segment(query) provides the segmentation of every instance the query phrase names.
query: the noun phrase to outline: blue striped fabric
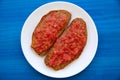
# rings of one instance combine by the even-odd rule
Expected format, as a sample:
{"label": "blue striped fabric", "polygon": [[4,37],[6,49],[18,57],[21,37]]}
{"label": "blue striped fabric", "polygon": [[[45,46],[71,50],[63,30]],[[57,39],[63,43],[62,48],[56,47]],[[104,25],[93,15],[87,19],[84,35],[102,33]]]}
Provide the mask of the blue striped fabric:
{"label": "blue striped fabric", "polygon": [[[92,62],[85,70],[78,74],[72,77],[67,78],[65,79],[76,80],[120,80],[120,0],[65,0],[65,1],[73,3],[81,7],[87,11],[93,19],[96,25],[98,32],[99,39],[99,43],[96,55]],[[48,80],[48,79],[52,80],[55,78],[51,78],[43,75],[34,70],[28,63],[24,57],[21,49],[20,40],[21,30],[24,23],[29,14],[37,8],[42,5],[49,2],[56,1],[54,0],[6,0],[0,0],[0,80],[39,80],[43,79]]]}

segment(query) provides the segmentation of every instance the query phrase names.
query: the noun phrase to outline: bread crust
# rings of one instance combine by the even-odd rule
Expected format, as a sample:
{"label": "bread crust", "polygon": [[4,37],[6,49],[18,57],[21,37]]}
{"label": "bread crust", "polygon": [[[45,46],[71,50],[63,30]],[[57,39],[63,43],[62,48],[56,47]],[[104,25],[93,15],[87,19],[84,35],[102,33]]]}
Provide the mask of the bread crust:
{"label": "bread crust", "polygon": [[[59,70],[64,68],[69,64],[78,58],[79,58],[79,57],[83,50],[86,44],[87,38],[87,31],[86,24],[84,20],[80,18],[75,18],[71,23],[69,27],[66,29],[65,30],[63,33],[58,39],[59,40],[64,36],[68,34],[68,29],[70,29],[73,23],[78,22],[82,23],[79,25],[81,25],[80,28],[81,26],[85,28],[85,32],[83,33],[85,38],[86,38],[86,39],[83,44],[85,44],[81,46],[84,47],[79,51],[75,57],[69,61],[64,62],[58,65],[56,64],[58,63],[54,64],[54,66],[51,66],[49,63],[51,59],[51,55],[52,57],[54,55],[53,50],[55,51],[55,48],[54,48],[57,42],[57,40],[53,47],[52,49],[51,47],[51,49],[45,58],[44,61],[47,66],[55,70]],[[58,44],[60,44],[59,41]],[[59,57],[58,55],[57,57]],[[68,41],[69,41],[69,40],[68,39]],[[62,47],[61,46],[61,48],[62,48]],[[57,53],[56,52],[56,54],[57,54]],[[56,60],[57,60],[57,59],[56,58]]]}
{"label": "bread crust", "polygon": [[[38,55],[43,56],[47,53],[54,43],[59,36],[61,35],[65,28],[68,24],[71,18],[71,16],[70,12],[69,12],[65,10],[55,10],[51,11],[47,14],[43,16],[38,24],[35,29],[33,33],[32,38],[31,48],[33,48],[33,49]],[[56,37],[55,35],[56,39],[55,39],[51,42],[49,47],[48,47],[44,50],[41,52],[38,48],[36,51],[36,46],[35,48],[37,41],[38,43],[38,41],[35,36],[37,35],[35,33],[39,27],[41,29],[44,24],[48,24],[46,23],[44,23],[46,17],[47,17],[52,14],[56,14],[56,13],[60,14],[62,16],[63,13],[67,18],[66,21],[65,21],[63,26],[60,26],[63,28],[58,31]],[[47,27],[49,27],[48,25]],[[38,44],[40,44],[39,42]],[[43,35],[42,34],[42,36],[43,36]]]}

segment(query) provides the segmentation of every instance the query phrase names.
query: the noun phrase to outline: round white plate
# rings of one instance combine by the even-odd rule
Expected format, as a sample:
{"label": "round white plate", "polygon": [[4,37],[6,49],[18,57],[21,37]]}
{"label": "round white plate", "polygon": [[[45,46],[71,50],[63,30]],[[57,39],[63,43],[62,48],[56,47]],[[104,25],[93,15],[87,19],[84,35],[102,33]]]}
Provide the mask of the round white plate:
{"label": "round white plate", "polygon": [[[98,41],[98,36],[97,32],[96,27],[92,19],[88,14],[86,11],[85,11],[80,7],[74,4],[66,2],[52,2],[41,6],[34,11],[30,15],[25,22],[21,33],[21,44],[23,52],[24,55],[28,62],[34,69],[43,74],[50,77],[61,78],[69,77],[79,73],[83,70],[90,64],[92,60],[95,55],[97,49]],[[44,57],[41,57],[34,52],[31,48],[30,45],[31,47],[32,34],[36,26],[40,20],[42,16],[48,13],[49,11],[54,10],[59,10],[62,9],[69,11],[72,15],[72,17],[70,23],[74,18],[78,17],[82,18],[86,23],[87,24],[88,38],[87,43],[81,55],[78,59],[74,61],[63,69],[58,71],[55,71],[51,69],[44,64]]]}

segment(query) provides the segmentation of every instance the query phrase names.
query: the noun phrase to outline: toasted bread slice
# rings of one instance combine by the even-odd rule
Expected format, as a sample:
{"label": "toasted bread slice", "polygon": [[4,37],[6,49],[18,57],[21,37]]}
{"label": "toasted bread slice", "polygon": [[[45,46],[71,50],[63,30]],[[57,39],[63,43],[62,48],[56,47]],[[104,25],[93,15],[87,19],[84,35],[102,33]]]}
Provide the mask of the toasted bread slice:
{"label": "toasted bread slice", "polygon": [[54,10],[52,11],[51,11],[47,14],[43,16],[38,24],[35,29],[32,36],[32,41],[31,46],[37,54],[41,55],[45,55],[50,48],[53,44],[63,31],[69,22],[71,18],[71,16],[70,12],[69,12],[65,10]]}
{"label": "toasted bread slice", "polygon": [[44,60],[46,65],[54,69],[54,70],[58,70],[62,69],[73,61],[79,57],[83,50],[86,44],[87,38],[87,33],[86,24],[84,20],[80,18],[75,18],[71,23],[70,25],[57,40],[54,44],[54,45],[49,52],[45,58],[45,60]]}

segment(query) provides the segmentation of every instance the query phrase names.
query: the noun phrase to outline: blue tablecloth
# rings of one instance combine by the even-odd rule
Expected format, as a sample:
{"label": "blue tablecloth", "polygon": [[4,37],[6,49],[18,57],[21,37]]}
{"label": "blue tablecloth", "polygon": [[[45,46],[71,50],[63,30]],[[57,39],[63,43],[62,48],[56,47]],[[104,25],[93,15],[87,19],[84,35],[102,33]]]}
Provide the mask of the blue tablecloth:
{"label": "blue tablecloth", "polygon": [[[67,0],[65,1],[71,2],[81,7],[87,11],[93,19],[96,25],[98,31],[99,41],[98,49],[97,50],[96,55],[92,62],[85,70],[78,74],[72,77],[66,78],[72,80],[72,79],[79,80],[120,80],[120,0]],[[21,49],[20,39],[21,33],[22,28],[25,21],[30,14],[32,12],[37,8],[42,5],[46,3],[53,1],[51,0],[0,0],[0,80],[26,80],[33,80],[50,79],[52,80],[53,78],[48,77],[41,74],[34,70],[28,63],[23,55],[23,53]]]}

